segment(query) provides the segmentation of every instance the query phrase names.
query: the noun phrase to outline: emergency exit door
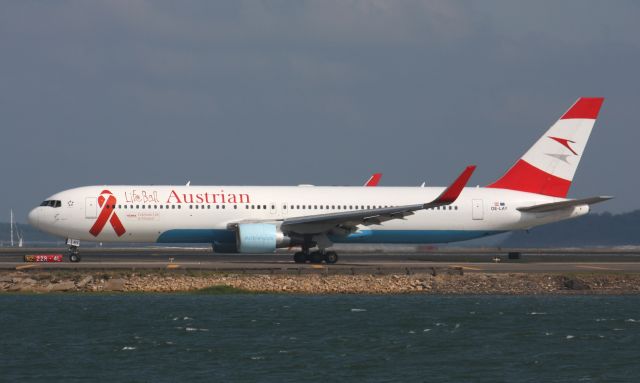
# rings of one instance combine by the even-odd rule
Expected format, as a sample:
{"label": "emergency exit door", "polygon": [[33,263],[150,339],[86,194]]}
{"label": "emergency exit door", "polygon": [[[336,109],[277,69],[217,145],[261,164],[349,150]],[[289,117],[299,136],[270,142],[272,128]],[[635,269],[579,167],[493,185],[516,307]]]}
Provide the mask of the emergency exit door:
{"label": "emergency exit door", "polygon": [[483,220],[484,216],[483,201],[482,199],[473,199],[472,202],[472,219],[475,220]]}
{"label": "emergency exit door", "polygon": [[85,218],[96,218],[97,216],[97,198],[95,197],[87,197],[85,201]]}

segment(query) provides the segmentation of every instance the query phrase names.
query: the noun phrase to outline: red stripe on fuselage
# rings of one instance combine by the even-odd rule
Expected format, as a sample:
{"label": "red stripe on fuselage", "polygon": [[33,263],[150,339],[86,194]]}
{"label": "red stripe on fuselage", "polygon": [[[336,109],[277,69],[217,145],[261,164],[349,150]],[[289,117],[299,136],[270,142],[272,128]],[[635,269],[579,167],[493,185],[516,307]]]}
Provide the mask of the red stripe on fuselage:
{"label": "red stripe on fuselage", "polygon": [[601,106],[605,98],[600,97],[596,98],[591,98],[583,97],[578,100],[560,119],[597,119]]}
{"label": "red stripe on fuselage", "polygon": [[505,175],[495,182],[487,186],[490,188],[499,188],[533,193],[565,198],[567,195],[572,182],[555,176],[535,167],[524,160],[520,159]]}

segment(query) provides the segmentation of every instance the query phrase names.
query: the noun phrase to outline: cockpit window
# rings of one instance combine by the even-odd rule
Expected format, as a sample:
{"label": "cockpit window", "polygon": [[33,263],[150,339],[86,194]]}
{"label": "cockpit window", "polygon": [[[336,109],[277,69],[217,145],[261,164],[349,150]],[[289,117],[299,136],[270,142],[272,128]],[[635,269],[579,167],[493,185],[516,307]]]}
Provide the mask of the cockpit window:
{"label": "cockpit window", "polygon": [[61,207],[61,201],[59,200],[46,200],[42,202],[40,206],[45,206],[57,208]]}

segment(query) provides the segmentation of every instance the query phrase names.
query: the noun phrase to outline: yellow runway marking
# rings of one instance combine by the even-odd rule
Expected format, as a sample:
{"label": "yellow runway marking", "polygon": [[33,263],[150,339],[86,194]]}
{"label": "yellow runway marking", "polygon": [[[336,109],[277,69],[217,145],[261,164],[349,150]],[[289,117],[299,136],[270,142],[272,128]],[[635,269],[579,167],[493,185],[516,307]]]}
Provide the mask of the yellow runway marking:
{"label": "yellow runway marking", "polygon": [[16,268],[14,269],[18,270],[30,268],[36,267],[39,265],[33,264],[30,264],[26,265],[22,265],[16,266]]}
{"label": "yellow runway marking", "polygon": [[578,268],[594,269],[603,270],[621,271],[620,270],[620,269],[604,267],[597,266],[579,265],[575,266]]}
{"label": "yellow runway marking", "polygon": [[169,264],[168,266],[167,264],[167,269],[175,269],[180,267],[180,265],[176,264]]}
{"label": "yellow runway marking", "polygon": [[476,270],[483,270],[482,268],[476,267],[467,266],[457,265],[449,265],[449,267],[459,267],[463,269]]}
{"label": "yellow runway marking", "polygon": [[317,269],[323,269],[326,267],[319,265],[311,265],[312,268]]}

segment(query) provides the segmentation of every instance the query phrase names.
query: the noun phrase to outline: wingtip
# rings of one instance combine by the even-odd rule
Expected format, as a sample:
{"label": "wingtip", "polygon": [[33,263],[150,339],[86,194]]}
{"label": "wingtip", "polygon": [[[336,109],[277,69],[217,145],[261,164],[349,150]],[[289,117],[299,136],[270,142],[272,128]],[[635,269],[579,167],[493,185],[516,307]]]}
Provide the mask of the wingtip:
{"label": "wingtip", "polygon": [[437,198],[435,202],[443,204],[449,204],[454,202],[458,197],[468,182],[476,168],[476,165],[468,165],[465,169],[451,185]]}
{"label": "wingtip", "polygon": [[382,176],[382,173],[374,173],[367,181],[364,186],[370,187],[377,186]]}

